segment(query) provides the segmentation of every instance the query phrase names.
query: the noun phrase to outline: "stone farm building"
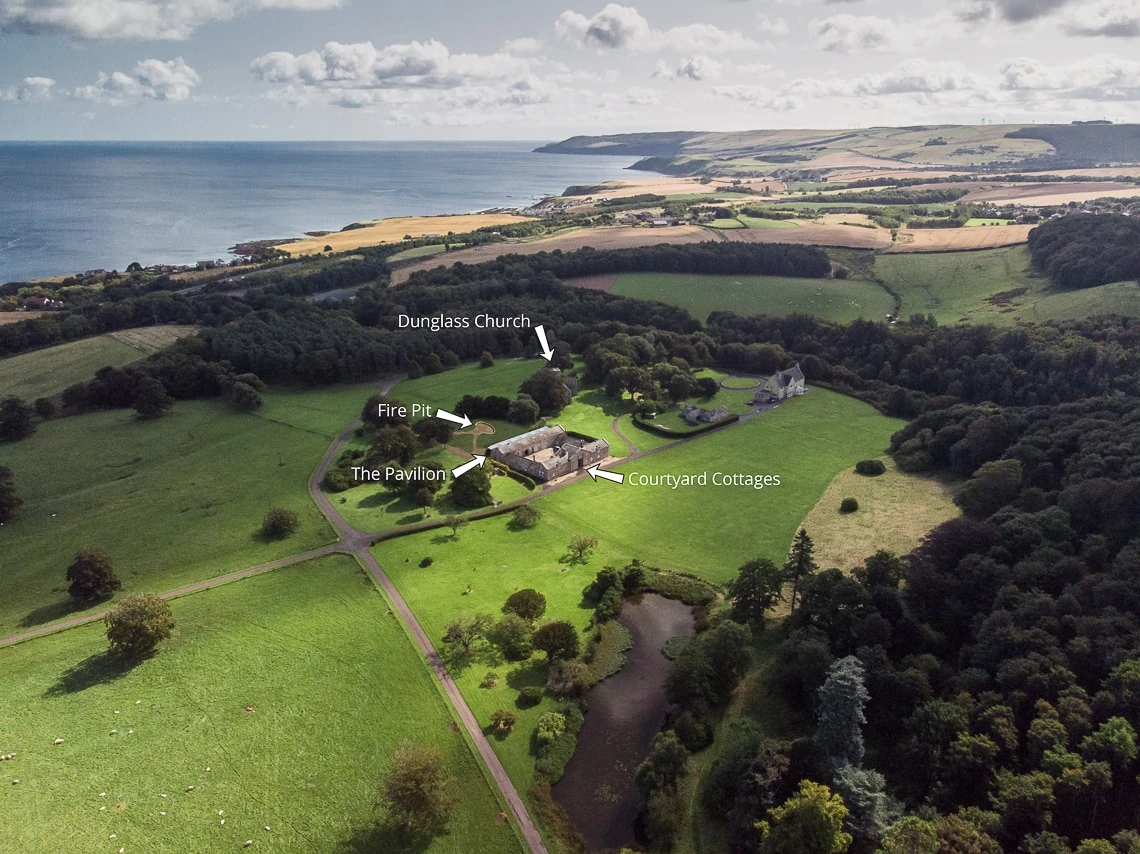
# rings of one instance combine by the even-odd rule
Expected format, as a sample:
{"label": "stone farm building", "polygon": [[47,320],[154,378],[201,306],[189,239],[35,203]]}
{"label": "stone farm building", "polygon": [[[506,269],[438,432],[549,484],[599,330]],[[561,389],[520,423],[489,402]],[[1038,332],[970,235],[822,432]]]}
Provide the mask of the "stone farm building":
{"label": "stone farm building", "polygon": [[561,426],[539,428],[516,437],[493,444],[488,449],[491,458],[540,482],[545,482],[586,469],[606,459],[609,455],[609,444],[603,440],[589,440],[569,435]]}
{"label": "stone farm building", "polygon": [[763,381],[757,393],[755,403],[767,403],[786,400],[791,397],[805,394],[805,376],[797,362],[791,369],[778,372],[768,379]]}
{"label": "stone farm building", "polygon": [[729,418],[729,412],[726,406],[720,406],[712,410],[697,407],[690,405],[686,405],[682,410],[681,414],[683,419],[691,425],[706,424],[715,423]]}

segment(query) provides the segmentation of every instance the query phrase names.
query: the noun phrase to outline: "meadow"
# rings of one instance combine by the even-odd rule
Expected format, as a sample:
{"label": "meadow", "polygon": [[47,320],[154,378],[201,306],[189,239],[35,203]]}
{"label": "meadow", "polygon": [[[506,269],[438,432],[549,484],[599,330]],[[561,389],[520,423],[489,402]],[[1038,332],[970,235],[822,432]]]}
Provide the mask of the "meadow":
{"label": "meadow", "polygon": [[[901,473],[890,456],[881,456],[887,472],[874,478],[857,474],[852,467],[840,472],[802,523],[814,540],[816,561],[821,567],[851,570],[880,549],[904,556],[918,546],[922,538],[937,525],[962,514],[953,502],[954,483],[942,478]],[[839,512],[840,503],[847,497],[855,498],[860,506],[856,512],[845,514]]]}
{"label": "meadow", "polygon": [[[100,544],[109,551],[126,592],[159,592],[312,549],[333,541],[334,533],[307,494],[306,481],[331,442],[358,413],[371,388],[359,385],[318,391],[267,393],[264,407],[255,414],[241,413],[218,401],[179,401],[168,417],[141,423],[126,409],[44,421],[32,438],[5,447],[4,463],[13,470],[17,493],[25,501],[20,520],[0,528],[0,635],[69,615],[65,573],[76,551],[85,544]],[[264,540],[258,532],[263,516],[274,505],[297,511],[302,522],[298,533],[284,540]]]}
{"label": "meadow", "polygon": [[21,354],[0,360],[0,397],[17,396],[29,402],[37,398],[50,396],[60,392],[68,386],[91,378],[99,368],[106,366],[118,367],[144,357],[144,353],[127,343],[105,335],[57,345],[49,348]]}
{"label": "meadow", "polygon": [[[797,528],[837,473],[865,457],[878,457],[902,422],[883,416],[859,401],[818,388],[750,422],[685,443],[656,455],[614,467],[615,472],[677,475],[702,471],[781,475],[781,486],[758,490],[742,487],[644,487],[583,480],[532,503],[544,515],[532,530],[512,530],[509,515],[474,521],[455,536],[439,530],[390,539],[372,549],[431,637],[438,641],[455,616],[499,612],[508,595],[530,586],[547,596],[547,618],[567,619],[585,630],[591,613],[581,600],[582,589],[604,565],[623,566],[635,557],[654,567],[695,573],[718,584],[732,578],[741,564],[760,555],[782,562]],[[543,654],[523,665],[506,665],[484,649],[469,666],[455,670],[456,680],[477,717],[486,722],[496,708],[512,708],[520,687],[544,681]],[[535,708],[520,710],[515,733],[492,743],[519,790],[525,792],[535,778],[529,736],[540,714],[555,706],[548,698]],[[598,538],[598,548],[582,564],[571,561],[566,545],[579,533]],[[501,676],[497,687],[479,687],[488,670]],[[418,566],[428,556],[433,560],[428,569]]]}
{"label": "meadow", "polygon": [[336,852],[393,850],[392,839],[375,828],[384,815],[374,809],[376,794],[395,748],[404,741],[442,749],[459,797],[448,833],[422,849],[433,852],[509,852],[522,850],[511,827],[496,820],[503,808],[419,656],[381,594],[351,558],[336,556],[291,567],[172,601],[178,631],[154,656],[129,669],[106,657],[102,626],[86,626],[0,650],[7,690],[0,694],[0,749],[18,754],[3,769],[19,785],[3,785],[4,821],[0,823],[0,850],[28,852],[91,851],[206,852],[241,849],[252,838],[255,852]]}
{"label": "meadow", "polygon": [[875,274],[900,295],[902,302],[900,316],[905,318],[915,313],[932,314],[941,323],[965,322],[1010,325],[1020,322],[1078,319],[1112,313],[1140,317],[1140,289],[1131,281],[1072,291],[1055,288],[1047,277],[1032,268],[1028,248],[1019,246],[970,252],[954,252],[930,254],[881,254],[875,259]]}
{"label": "meadow", "polygon": [[325,246],[331,246],[333,252],[341,252],[386,243],[401,242],[407,234],[414,238],[433,234],[464,233],[480,228],[532,221],[512,214],[470,214],[464,215],[390,218],[367,223],[362,227],[315,237],[309,237],[276,247],[296,257],[307,254],[322,253]]}
{"label": "meadow", "polygon": [[873,282],[859,280],[809,279],[765,276],[731,276],[647,273],[625,273],[618,276],[611,293],[634,298],[659,301],[686,309],[696,318],[704,322],[712,311],[721,310],[747,315],[783,316],[795,313],[809,314],[827,320],[844,323],[860,318],[880,319],[893,310],[893,301],[889,294]]}

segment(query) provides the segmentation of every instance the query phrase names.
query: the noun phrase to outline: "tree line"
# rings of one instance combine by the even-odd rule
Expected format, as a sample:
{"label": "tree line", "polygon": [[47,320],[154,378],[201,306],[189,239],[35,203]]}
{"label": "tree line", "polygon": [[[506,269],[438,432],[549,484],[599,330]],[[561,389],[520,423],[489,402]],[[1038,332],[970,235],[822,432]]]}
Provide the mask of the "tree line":
{"label": "tree line", "polygon": [[1064,288],[1086,288],[1120,281],[1140,279],[1140,220],[1118,214],[1089,215],[1073,214],[1047,222],[1029,233],[1029,246],[1034,265]]}

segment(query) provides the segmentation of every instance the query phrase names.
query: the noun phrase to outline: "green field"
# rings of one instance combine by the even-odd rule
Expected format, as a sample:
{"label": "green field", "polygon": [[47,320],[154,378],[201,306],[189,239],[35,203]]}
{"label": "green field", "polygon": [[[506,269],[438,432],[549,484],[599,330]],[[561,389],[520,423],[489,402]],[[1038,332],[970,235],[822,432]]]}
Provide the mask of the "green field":
{"label": "green field", "polygon": [[735,276],[650,273],[624,273],[617,277],[611,292],[624,296],[662,302],[686,309],[696,318],[703,321],[715,310],[733,311],[739,314],[784,316],[796,313],[810,314],[823,319],[844,323],[860,318],[879,319],[892,311],[894,304],[890,295],[875,283],[861,280],[809,279],[763,276]]}
{"label": "green field", "polygon": [[[548,597],[547,617],[566,618],[585,629],[590,613],[581,607],[581,590],[605,565],[623,565],[634,557],[661,568],[694,572],[719,583],[728,580],[742,563],[761,555],[782,562],[796,529],[838,472],[860,459],[880,455],[901,421],[884,417],[860,401],[817,389],[743,425],[690,441],[676,448],[615,468],[624,473],[681,474],[701,471],[782,475],[782,486],[760,490],[743,487],[694,487],[680,490],[584,481],[534,502],[543,515],[536,529],[513,532],[503,516],[473,522],[456,537],[438,530],[385,541],[373,550],[432,638],[439,639],[456,614],[497,613],[505,599],[518,588],[533,587]],[[545,667],[506,665],[486,656],[455,675],[457,682],[476,715],[485,721],[496,708],[512,708],[519,687],[543,680]],[[521,710],[517,733],[493,744],[520,792],[529,788],[534,772],[528,737],[540,713],[553,707],[551,700],[534,709]],[[585,564],[569,564],[565,547],[577,532],[598,537],[599,547]],[[497,688],[481,688],[478,684],[489,669],[504,677]],[[434,559],[429,569],[417,566],[425,556]],[[633,432],[635,442],[647,433]]]}
{"label": "green field", "polygon": [[763,217],[754,217],[741,214],[737,219],[749,228],[756,229],[788,229],[797,227],[795,221],[789,220],[774,219]]}
{"label": "green field", "polygon": [[[333,540],[333,532],[307,495],[306,481],[330,443],[358,413],[371,389],[360,385],[313,392],[273,392],[265,395],[265,406],[255,414],[243,414],[218,401],[178,402],[169,416],[150,422],[138,422],[130,411],[109,411],[47,421],[32,438],[5,447],[4,463],[13,469],[17,492],[25,501],[20,520],[0,528],[0,634],[65,616],[67,601],[64,574],[76,551],[85,544],[100,544],[109,551],[127,592],[161,591],[305,551]],[[272,505],[298,511],[302,521],[300,532],[285,540],[265,542],[257,535],[261,520]]]}
{"label": "green field", "polygon": [[0,850],[50,854],[61,851],[140,851],[191,854],[242,849],[244,841],[254,839],[253,852],[334,852],[394,850],[390,839],[367,837],[382,815],[372,809],[376,792],[396,746],[405,741],[436,746],[445,752],[459,797],[449,832],[425,849],[435,852],[509,852],[522,850],[511,828],[495,821],[500,805],[462,733],[452,730],[450,713],[420,657],[377,590],[349,557],[333,557],[288,568],[173,601],[178,633],[153,657],[125,673],[107,662],[101,626],[83,627],[0,650],[6,689],[0,696],[0,749],[18,756],[4,765],[4,821],[0,823]]}
{"label": "green field", "polygon": [[1010,224],[1013,220],[994,218],[971,218],[965,223],[965,227],[1004,226]]}
{"label": "green field", "polygon": [[1032,269],[1028,248],[1021,246],[981,251],[920,254],[883,254],[875,259],[875,273],[902,298],[901,317],[906,318],[915,313],[933,314],[940,323],[966,322],[1011,325],[1020,322],[1040,322],[1077,319],[1113,313],[1134,317],[1140,316],[1140,288],[1130,281],[1079,290],[1067,291],[1054,288],[1046,277]]}
{"label": "green field", "polygon": [[397,253],[388,258],[388,262],[395,262],[433,256],[444,253],[448,248],[442,244],[435,244],[410,248]]}
{"label": "green field", "polygon": [[709,227],[722,230],[733,230],[745,228],[746,226],[742,221],[736,218],[723,218],[714,220],[709,225]]}
{"label": "green field", "polygon": [[105,366],[117,367],[145,357],[141,351],[108,335],[80,340],[0,360],[0,398],[13,395],[28,401],[56,394],[72,384],[92,378],[97,370]]}

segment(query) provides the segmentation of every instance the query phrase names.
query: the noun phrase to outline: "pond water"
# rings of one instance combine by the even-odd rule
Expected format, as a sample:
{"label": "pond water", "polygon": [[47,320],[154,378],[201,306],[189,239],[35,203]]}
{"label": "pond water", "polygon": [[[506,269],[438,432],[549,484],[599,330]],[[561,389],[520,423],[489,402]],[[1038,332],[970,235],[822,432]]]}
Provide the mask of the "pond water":
{"label": "pond water", "polygon": [[619,620],[631,633],[633,646],[627,653],[627,663],[621,672],[598,685],[588,694],[589,709],[579,735],[576,752],[552,792],[555,800],[563,807],[590,851],[616,849],[634,841],[639,796],[634,780],[637,767],[645,759],[653,739],[665,721],[668,707],[664,687],[671,663],[661,651],[668,638],[693,633],[693,619],[690,606],[651,593],[626,602]]}

